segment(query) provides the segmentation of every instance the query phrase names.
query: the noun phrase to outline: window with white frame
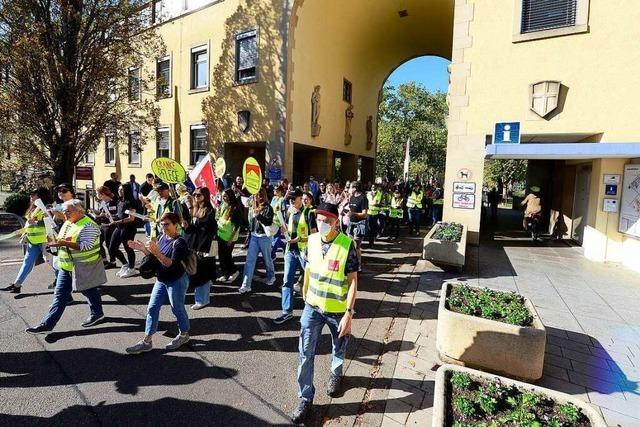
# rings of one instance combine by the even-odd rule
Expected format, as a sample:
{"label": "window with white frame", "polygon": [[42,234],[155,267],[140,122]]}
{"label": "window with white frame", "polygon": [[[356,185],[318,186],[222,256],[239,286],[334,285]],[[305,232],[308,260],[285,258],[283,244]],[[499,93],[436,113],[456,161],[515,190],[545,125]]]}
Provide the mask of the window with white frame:
{"label": "window with white frame", "polygon": [[105,164],[115,164],[115,135],[111,134],[107,134],[105,137]]}
{"label": "window with white frame", "polygon": [[589,0],[515,0],[515,6],[513,41],[517,42],[579,33],[588,31],[588,20]]}
{"label": "window with white frame", "polygon": [[162,0],[153,0],[152,3],[152,21],[154,24],[161,23],[163,20],[164,4],[163,6],[164,1]]}
{"label": "window with white frame", "polygon": [[192,125],[190,129],[190,165],[195,165],[204,157],[208,154],[207,143],[207,136],[206,127],[203,125]]}
{"label": "window with white frame", "polygon": [[156,139],[157,157],[170,157],[170,131],[169,127],[163,127],[157,129],[156,135]]}
{"label": "window with white frame", "polygon": [[129,84],[128,88],[129,98],[132,101],[140,101],[141,91],[140,83],[141,85],[140,71],[140,67],[133,67],[129,69],[128,76],[128,80]]}
{"label": "window with white frame", "polygon": [[157,60],[156,70],[156,88],[157,96],[161,98],[170,97],[171,95],[171,61],[169,56]]}
{"label": "window with white frame", "polygon": [[252,30],[241,33],[236,36],[236,74],[235,78],[237,83],[247,83],[257,81],[258,49],[257,30]]}
{"label": "window with white frame", "polygon": [[128,154],[129,164],[134,165],[139,165],[141,162],[140,136],[140,131],[131,131],[128,136]]}
{"label": "window with white frame", "polygon": [[95,162],[95,152],[91,151],[88,151],[84,153],[81,159],[81,163],[88,164],[94,164]]}
{"label": "window with white frame", "polygon": [[191,48],[191,89],[202,89],[208,87],[208,46],[206,45]]}

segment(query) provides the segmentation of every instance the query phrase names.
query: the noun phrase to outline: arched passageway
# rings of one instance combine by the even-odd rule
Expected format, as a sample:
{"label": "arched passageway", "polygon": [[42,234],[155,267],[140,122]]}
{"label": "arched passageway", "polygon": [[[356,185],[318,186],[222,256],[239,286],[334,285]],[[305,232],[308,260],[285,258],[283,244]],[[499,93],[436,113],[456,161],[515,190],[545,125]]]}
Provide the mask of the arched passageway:
{"label": "arched passageway", "polygon": [[[384,1],[352,0],[346,2],[339,0],[296,0],[293,7],[289,31],[287,118],[287,136],[285,154],[285,170],[293,171],[294,181],[296,176],[333,177],[336,164],[340,164],[342,178],[356,178],[360,172],[363,180],[373,179],[379,97],[382,86],[392,71],[411,58],[426,55],[435,55],[450,59],[452,49],[454,0],[398,0]],[[312,102],[314,91],[316,101]]]}

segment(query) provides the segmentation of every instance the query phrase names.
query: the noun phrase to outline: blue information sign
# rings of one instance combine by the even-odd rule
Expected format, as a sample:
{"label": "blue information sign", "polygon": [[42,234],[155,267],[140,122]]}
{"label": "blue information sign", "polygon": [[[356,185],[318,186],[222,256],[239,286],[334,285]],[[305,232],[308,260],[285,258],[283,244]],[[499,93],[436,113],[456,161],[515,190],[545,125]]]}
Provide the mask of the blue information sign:
{"label": "blue information sign", "polygon": [[520,144],[520,122],[500,122],[495,125],[494,139],[493,142],[495,144]]}

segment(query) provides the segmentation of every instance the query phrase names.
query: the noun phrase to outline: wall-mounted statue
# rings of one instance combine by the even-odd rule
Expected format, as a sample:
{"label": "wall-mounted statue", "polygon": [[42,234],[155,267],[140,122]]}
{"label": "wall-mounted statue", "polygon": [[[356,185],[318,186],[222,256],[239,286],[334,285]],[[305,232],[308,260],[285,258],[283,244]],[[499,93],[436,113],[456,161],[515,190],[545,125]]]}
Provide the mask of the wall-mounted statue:
{"label": "wall-mounted statue", "polygon": [[345,113],[345,129],[344,144],[346,145],[350,145],[352,140],[351,130],[351,126],[352,120],[354,117],[353,109],[353,105],[351,103],[346,110]]}
{"label": "wall-mounted statue", "polygon": [[321,125],[319,124],[320,106],[320,102],[321,98],[320,93],[320,87],[318,84],[314,89],[311,99],[311,136],[316,137],[320,135]]}
{"label": "wall-mounted statue", "polygon": [[373,145],[373,116],[369,115],[367,119],[366,126],[366,138],[367,136],[366,145],[366,149],[370,151]]}

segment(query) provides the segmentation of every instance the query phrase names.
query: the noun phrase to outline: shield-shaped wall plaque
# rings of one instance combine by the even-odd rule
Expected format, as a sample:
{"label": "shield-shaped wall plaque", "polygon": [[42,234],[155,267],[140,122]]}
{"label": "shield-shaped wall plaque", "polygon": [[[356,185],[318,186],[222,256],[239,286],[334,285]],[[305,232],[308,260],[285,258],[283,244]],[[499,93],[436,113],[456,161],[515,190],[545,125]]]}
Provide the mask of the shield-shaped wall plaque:
{"label": "shield-shaped wall plaque", "polygon": [[530,85],[529,92],[530,109],[541,117],[545,117],[555,110],[558,106],[561,85],[561,81],[542,81]]}
{"label": "shield-shaped wall plaque", "polygon": [[238,118],[238,126],[241,132],[245,133],[249,130],[250,126],[250,121],[251,115],[250,111],[246,110],[245,110],[237,112]]}

